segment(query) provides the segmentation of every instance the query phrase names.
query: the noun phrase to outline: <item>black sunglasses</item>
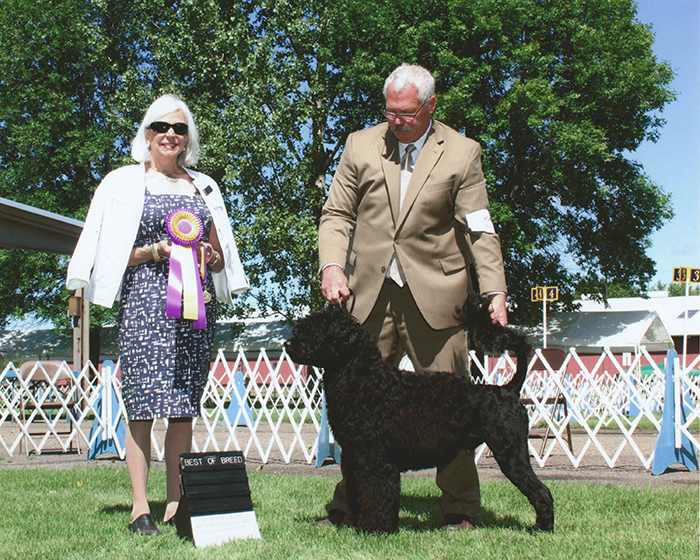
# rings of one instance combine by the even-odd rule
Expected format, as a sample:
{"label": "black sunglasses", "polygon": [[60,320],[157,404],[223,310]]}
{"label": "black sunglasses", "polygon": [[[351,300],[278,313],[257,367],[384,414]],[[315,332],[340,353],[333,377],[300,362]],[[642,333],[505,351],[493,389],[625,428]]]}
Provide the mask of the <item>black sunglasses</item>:
{"label": "black sunglasses", "polygon": [[177,135],[183,136],[188,133],[188,125],[185,123],[170,123],[162,121],[155,121],[147,127],[158,133],[166,133],[171,127]]}

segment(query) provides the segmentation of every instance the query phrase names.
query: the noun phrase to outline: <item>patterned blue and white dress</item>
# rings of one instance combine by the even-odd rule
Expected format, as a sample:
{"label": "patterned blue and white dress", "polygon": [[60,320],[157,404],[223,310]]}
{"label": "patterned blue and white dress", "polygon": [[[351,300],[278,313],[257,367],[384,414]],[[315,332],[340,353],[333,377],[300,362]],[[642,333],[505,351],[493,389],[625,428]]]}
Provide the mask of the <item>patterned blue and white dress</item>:
{"label": "patterned blue and white dress", "polygon": [[[123,280],[121,297],[119,343],[122,378],[122,394],[129,420],[196,417],[200,416],[200,401],[208,376],[214,339],[217,304],[212,277],[209,273],[205,289],[213,296],[211,302],[206,305],[206,329],[196,331],[191,320],[168,318],[166,314],[166,298],[169,267],[169,258],[163,258],[158,264],[152,260],[126,269]],[[151,195],[147,188],[139,231],[134,244],[134,248],[147,246],[169,237],[165,229],[165,219],[172,210],[180,208],[189,209],[199,216],[204,226],[204,240],[208,239],[212,223],[211,215],[205,203],[199,196],[177,195]]]}

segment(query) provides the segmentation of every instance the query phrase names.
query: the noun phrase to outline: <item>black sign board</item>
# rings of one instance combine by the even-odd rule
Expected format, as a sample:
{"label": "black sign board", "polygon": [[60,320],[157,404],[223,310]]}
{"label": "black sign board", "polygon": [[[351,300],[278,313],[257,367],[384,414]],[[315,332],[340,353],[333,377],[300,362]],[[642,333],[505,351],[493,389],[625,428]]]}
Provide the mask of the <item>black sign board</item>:
{"label": "black sign board", "polygon": [[179,535],[193,540],[197,547],[219,544],[239,538],[260,538],[250,493],[243,454],[239,451],[194,453],[180,455],[180,468],[182,495],[176,518]]}

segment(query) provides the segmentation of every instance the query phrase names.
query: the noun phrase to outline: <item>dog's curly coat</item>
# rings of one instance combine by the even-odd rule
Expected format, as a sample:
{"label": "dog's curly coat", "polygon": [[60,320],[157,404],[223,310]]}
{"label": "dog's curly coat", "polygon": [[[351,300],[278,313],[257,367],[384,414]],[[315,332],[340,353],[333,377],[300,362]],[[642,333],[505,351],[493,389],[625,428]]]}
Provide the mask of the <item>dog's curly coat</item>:
{"label": "dog's curly coat", "polygon": [[349,511],[344,522],[366,532],[397,532],[400,501],[400,472],[445,465],[452,460],[460,449],[473,449],[485,441],[505,476],[526,496],[536,510],[536,523],[529,530],[552,531],[554,523],[553,502],[549,489],[537,478],[531,466],[528,451],[528,415],[518,397],[526,376],[528,359],[531,349],[524,337],[513,330],[492,324],[486,307],[468,303],[457,309],[457,316],[468,327],[471,346],[488,354],[500,354],[511,349],[517,356],[517,372],[506,386],[472,384],[466,376],[448,372],[406,372],[390,366],[383,361],[375,342],[349,313],[337,307],[331,307],[298,320],[293,328],[293,336],[285,345],[286,351],[295,362],[322,367],[329,423],[343,451],[342,470],[347,482]]}

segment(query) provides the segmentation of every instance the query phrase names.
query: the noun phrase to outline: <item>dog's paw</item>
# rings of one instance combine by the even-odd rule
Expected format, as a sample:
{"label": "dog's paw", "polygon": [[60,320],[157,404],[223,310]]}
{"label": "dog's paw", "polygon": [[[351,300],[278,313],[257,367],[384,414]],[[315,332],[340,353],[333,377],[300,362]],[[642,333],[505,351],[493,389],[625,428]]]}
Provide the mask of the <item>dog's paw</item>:
{"label": "dog's paw", "polygon": [[541,533],[546,532],[550,533],[554,530],[553,526],[546,528],[543,527],[538,524],[535,524],[527,529],[528,533],[533,534]]}

